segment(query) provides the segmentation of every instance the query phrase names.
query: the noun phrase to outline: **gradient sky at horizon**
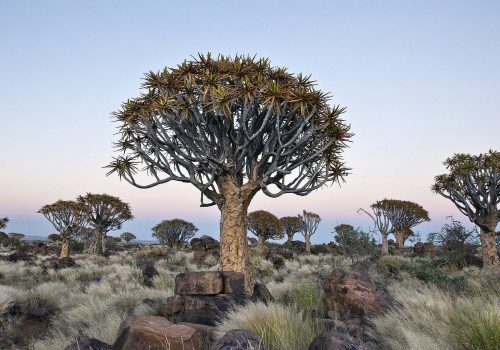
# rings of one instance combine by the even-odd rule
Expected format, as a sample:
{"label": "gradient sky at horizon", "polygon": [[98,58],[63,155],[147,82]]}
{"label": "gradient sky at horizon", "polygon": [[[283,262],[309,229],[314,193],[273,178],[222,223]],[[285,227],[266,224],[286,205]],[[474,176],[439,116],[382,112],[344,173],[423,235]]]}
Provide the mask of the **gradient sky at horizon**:
{"label": "gradient sky at horizon", "polygon": [[434,175],[444,172],[443,160],[457,152],[478,153],[499,148],[500,74],[500,2],[492,1],[269,1],[83,1],[79,2],[3,0],[0,4],[0,125],[0,217],[7,216],[11,219],[6,231],[45,236],[55,230],[37,211],[43,205],[89,192],[116,195],[131,204],[135,219],[113,235],[128,229],[142,239],[150,238],[150,228],[161,220],[178,217],[191,221],[200,228],[200,234],[218,235],[219,211],[215,208],[200,208],[198,191],[186,184],[172,183],[141,191],[114,177],[106,177],[104,168],[114,154],[110,143],[116,139],[110,115],[124,100],[138,95],[142,77],[145,72],[175,65],[197,53],[247,54],[270,58],[273,65],[288,67],[291,72],[311,74],[321,90],[333,93],[332,103],[348,107],[345,117],[355,135],[344,155],[345,161],[353,169],[345,184],[324,188],[305,197],[289,195],[274,199],[258,194],[249,210],[266,209],[279,216],[294,215],[305,209],[316,212],[324,218],[312,242],[332,241],[332,227],[340,223],[348,223],[368,229],[369,220],[355,211],[385,197],[415,201],[428,210],[432,221],[415,228],[423,234],[438,230],[449,214],[470,226],[468,220],[457,211],[452,203],[430,191]]}

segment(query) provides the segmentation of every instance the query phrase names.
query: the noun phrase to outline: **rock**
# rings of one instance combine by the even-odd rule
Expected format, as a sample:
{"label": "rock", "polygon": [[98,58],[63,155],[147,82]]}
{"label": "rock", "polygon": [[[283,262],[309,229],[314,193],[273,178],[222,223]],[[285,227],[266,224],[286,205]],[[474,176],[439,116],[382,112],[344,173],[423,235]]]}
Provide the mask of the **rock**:
{"label": "rock", "polygon": [[305,242],[299,241],[292,241],[286,244],[289,246],[290,246],[290,248],[300,253],[306,253],[306,246]]}
{"label": "rock", "polygon": [[289,250],[290,249],[273,247],[271,248],[269,248],[269,250],[268,254],[271,255],[278,255],[288,260],[293,259],[293,251]]}
{"label": "rock", "polygon": [[152,263],[146,263],[146,264],[142,269],[143,280],[143,284],[148,287],[152,287],[153,285],[153,281],[155,276],[159,275],[159,274],[157,270]]}
{"label": "rock", "polygon": [[66,257],[62,258],[53,257],[47,259],[43,261],[42,265],[47,268],[57,270],[65,268],[69,268],[77,266],[77,265],[74,260],[70,257]]}
{"label": "rock", "polygon": [[223,294],[245,294],[245,277],[244,273],[240,272],[229,272],[220,272],[222,276],[223,282]]}
{"label": "rock", "polygon": [[186,325],[179,325],[173,324],[164,318],[157,316],[132,316],[123,322],[118,333],[119,335],[111,350],[131,350],[135,349],[162,350],[166,349],[173,350],[199,350],[203,349],[203,339],[201,333],[194,328]]}
{"label": "rock", "polygon": [[50,313],[48,309],[44,307],[40,307],[34,309],[29,312],[29,316],[40,319],[47,319],[50,317]]}
{"label": "rock", "polygon": [[220,247],[220,243],[212,237],[204,235],[199,238],[193,238],[190,242],[191,247],[193,251],[207,251],[215,249],[217,249]]}
{"label": "rock", "polygon": [[340,333],[332,332],[326,332],[316,337],[310,345],[308,349],[311,350],[363,350],[364,348],[358,341],[349,335]]}
{"label": "rock", "polygon": [[74,342],[67,346],[64,350],[112,350],[112,346],[101,341],[96,339],[82,339],[75,342]]}
{"label": "rock", "polygon": [[214,341],[215,339],[215,327],[213,326],[206,325],[193,323],[185,322],[180,322],[177,324],[186,325],[192,327],[198,330],[202,335],[204,344],[208,344]]}
{"label": "rock", "polygon": [[278,255],[269,255],[268,260],[272,262],[273,263],[273,267],[278,270],[284,267],[285,265],[285,260],[282,256]]}
{"label": "rock", "polygon": [[18,251],[13,253],[8,256],[7,261],[11,262],[26,261],[31,261],[33,258],[33,256],[24,251]]}
{"label": "rock", "polygon": [[254,302],[262,302],[267,305],[270,301],[271,302],[275,300],[265,285],[260,283],[255,283],[253,293],[251,300]]}
{"label": "rock", "polygon": [[18,343],[18,339],[17,338],[12,336],[7,336],[9,337],[1,337],[0,340],[0,349],[10,349],[14,348],[12,346]]}
{"label": "rock", "polygon": [[250,330],[239,329],[235,329],[228,332],[221,338],[217,341],[211,345],[210,350],[265,350],[266,348],[263,342],[263,340]]}
{"label": "rock", "polygon": [[163,309],[163,315],[173,322],[186,322],[214,326],[221,318],[225,312],[235,308],[239,305],[244,305],[250,300],[246,295],[232,294],[220,294],[218,295],[176,295],[167,299]]}
{"label": "rock", "polygon": [[393,303],[393,298],[387,293],[381,291],[377,291],[375,284],[366,273],[356,272],[351,272],[347,273],[339,269],[335,269],[329,277],[325,281],[323,287],[325,293],[323,299],[326,312],[337,312],[342,318],[361,317],[383,314]]}
{"label": "rock", "polygon": [[347,325],[343,322],[337,319],[321,319],[320,321],[323,325],[325,331],[330,332],[334,332],[338,333],[349,334],[349,331]]}
{"label": "rock", "polygon": [[187,272],[178,274],[175,278],[175,295],[215,295],[223,292],[223,281],[221,273],[217,271],[202,271],[200,272]]}
{"label": "rock", "polygon": [[418,242],[414,244],[413,251],[413,255],[416,256],[423,256],[427,255],[435,250],[435,246],[431,243],[425,242],[426,243]]}
{"label": "rock", "polygon": [[4,310],[5,308],[7,314],[11,316],[17,316],[21,314],[22,312],[22,310],[21,305],[13,301],[9,302],[4,306]]}
{"label": "rock", "polygon": [[210,263],[210,265],[207,260],[208,258],[212,258],[213,262],[217,263],[219,259],[220,255],[219,249],[211,249],[213,250],[203,251],[205,250],[194,251],[194,262],[198,265],[206,265],[211,266],[214,264]]}

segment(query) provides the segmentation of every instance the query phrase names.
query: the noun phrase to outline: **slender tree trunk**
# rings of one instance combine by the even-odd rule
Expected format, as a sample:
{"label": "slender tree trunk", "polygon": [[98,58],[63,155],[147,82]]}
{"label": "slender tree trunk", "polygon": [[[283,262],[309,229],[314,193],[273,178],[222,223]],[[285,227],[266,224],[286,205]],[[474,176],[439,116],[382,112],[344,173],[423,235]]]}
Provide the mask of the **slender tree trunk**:
{"label": "slender tree trunk", "polygon": [[395,232],[395,236],[396,240],[395,244],[397,248],[403,248],[404,246],[405,235],[405,231],[400,229],[397,229]]}
{"label": "slender tree trunk", "polygon": [[305,236],[305,241],[306,253],[309,254],[311,253],[311,245],[310,238],[309,236]]}
{"label": "slender tree trunk", "polygon": [[65,258],[69,258],[70,256],[70,248],[69,239],[67,238],[63,238],[60,255],[59,259]]}
{"label": "slender tree trunk", "polygon": [[388,234],[381,233],[382,241],[382,255],[387,255],[388,253]]}
{"label": "slender tree trunk", "polygon": [[220,182],[221,191],[223,198],[223,203],[218,207],[221,211],[220,234],[221,245],[220,252],[219,269],[222,271],[228,271],[243,272],[245,275],[245,290],[250,296],[253,292],[253,277],[251,273],[248,250],[247,237],[247,217],[248,207],[251,200],[257,191],[257,185],[247,186],[240,186],[235,179],[229,178]]}
{"label": "slender tree trunk", "polygon": [[287,234],[287,242],[285,243],[291,243],[293,239],[293,234]]}
{"label": "slender tree trunk", "polygon": [[101,242],[101,250],[100,255],[105,255],[106,251],[106,233],[102,233]]}
{"label": "slender tree trunk", "polygon": [[498,256],[496,242],[495,238],[496,234],[495,230],[496,226],[496,222],[493,226],[492,224],[489,229],[481,227],[480,230],[481,246],[483,263],[483,267],[490,269],[498,268],[500,265],[500,260]]}
{"label": "slender tree trunk", "polygon": [[258,236],[258,240],[257,247],[258,250],[261,254],[264,250],[264,237],[262,236]]}
{"label": "slender tree trunk", "polygon": [[92,239],[90,249],[91,254],[98,255],[102,255],[102,238],[103,234],[99,227],[95,227],[94,230]]}

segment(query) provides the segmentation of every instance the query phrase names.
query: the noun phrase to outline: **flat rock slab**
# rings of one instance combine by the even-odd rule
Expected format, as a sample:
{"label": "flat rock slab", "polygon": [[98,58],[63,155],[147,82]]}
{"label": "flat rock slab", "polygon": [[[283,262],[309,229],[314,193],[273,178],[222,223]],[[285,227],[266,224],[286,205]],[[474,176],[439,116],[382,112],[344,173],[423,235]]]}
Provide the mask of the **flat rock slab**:
{"label": "flat rock slab", "polygon": [[223,280],[223,294],[246,294],[245,287],[245,277],[244,273],[240,272],[220,272],[222,276]]}
{"label": "flat rock slab", "polygon": [[64,350],[112,350],[112,346],[101,341],[96,339],[81,339],[67,346]]}
{"label": "flat rock slab", "polygon": [[175,295],[215,295],[223,292],[223,279],[221,273],[217,271],[203,271],[201,272],[187,272],[178,274],[175,278]]}
{"label": "flat rock slab", "polygon": [[203,349],[203,337],[199,330],[189,326],[173,324],[169,321],[162,317],[156,316],[132,316],[123,322],[120,328],[119,335],[111,350],[130,350],[134,349],[163,350],[199,350]]}

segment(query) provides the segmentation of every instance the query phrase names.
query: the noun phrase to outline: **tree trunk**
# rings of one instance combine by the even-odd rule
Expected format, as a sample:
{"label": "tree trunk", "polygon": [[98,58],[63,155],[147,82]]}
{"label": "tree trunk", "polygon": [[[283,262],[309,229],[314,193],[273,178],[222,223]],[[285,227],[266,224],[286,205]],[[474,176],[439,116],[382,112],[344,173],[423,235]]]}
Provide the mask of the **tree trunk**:
{"label": "tree trunk", "polygon": [[500,260],[498,256],[496,242],[495,238],[496,234],[495,230],[496,226],[496,222],[494,226],[493,224],[488,230],[484,227],[480,227],[481,248],[482,252],[483,266],[485,268],[492,269],[500,267]]}
{"label": "tree trunk", "polygon": [[63,238],[60,255],[59,259],[65,258],[69,258],[70,256],[70,248],[69,239],[67,238]]}
{"label": "tree trunk", "polygon": [[107,239],[106,233],[103,233],[101,239],[101,250],[100,255],[105,255],[106,251],[106,237]]}
{"label": "tree trunk", "polygon": [[388,234],[381,233],[382,239],[382,255],[387,255],[388,253]]}
{"label": "tree trunk", "polygon": [[404,247],[405,235],[405,230],[399,229],[398,228],[395,232],[395,236],[396,240],[395,244],[397,248],[402,248]]}
{"label": "tree trunk", "polygon": [[293,234],[287,234],[287,238],[288,236],[287,241],[286,243],[291,243],[293,239]]}
{"label": "tree trunk", "polygon": [[258,236],[258,240],[257,247],[258,250],[261,254],[264,250],[264,236]]}
{"label": "tree trunk", "polygon": [[94,228],[94,230],[90,248],[90,253],[96,255],[102,255],[102,238],[103,234],[100,228]]}
{"label": "tree trunk", "polygon": [[226,178],[219,182],[220,187],[223,198],[223,203],[218,206],[221,211],[220,232],[220,242],[221,240],[219,267],[219,271],[228,271],[243,272],[245,275],[245,290],[250,296],[253,292],[253,278],[251,272],[248,252],[247,235],[247,213],[250,202],[258,188],[256,184],[240,186],[234,178]]}
{"label": "tree trunk", "polygon": [[310,237],[306,236],[305,239],[305,243],[306,253],[309,254],[311,253],[311,246]]}

